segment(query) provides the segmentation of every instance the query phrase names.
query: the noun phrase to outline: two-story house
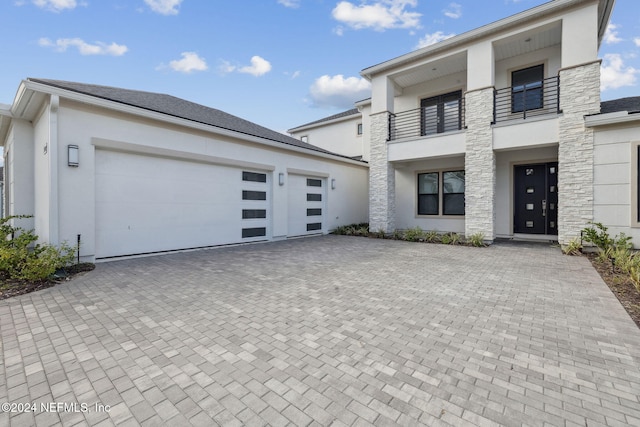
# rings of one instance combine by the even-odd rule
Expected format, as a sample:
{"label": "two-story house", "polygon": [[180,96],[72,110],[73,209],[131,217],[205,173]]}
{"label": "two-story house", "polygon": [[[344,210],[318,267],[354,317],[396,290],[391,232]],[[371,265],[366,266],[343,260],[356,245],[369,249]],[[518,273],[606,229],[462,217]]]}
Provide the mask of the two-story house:
{"label": "two-story house", "polygon": [[[608,104],[608,109],[601,114],[599,49],[615,0],[556,0],[363,70],[360,74],[372,83],[372,99],[358,103],[362,121],[368,124],[364,133],[367,149],[361,153],[370,164],[370,229],[389,231],[419,226],[425,230],[450,231],[472,235],[480,232],[488,242],[500,236],[557,240],[563,245],[580,236],[580,231],[591,221],[600,221],[634,236],[635,245],[640,247],[640,234],[632,228],[638,225],[637,163],[639,116],[627,113],[639,110],[638,98]],[[320,136],[306,125],[290,130],[298,138],[302,128],[311,143],[323,146]]]}

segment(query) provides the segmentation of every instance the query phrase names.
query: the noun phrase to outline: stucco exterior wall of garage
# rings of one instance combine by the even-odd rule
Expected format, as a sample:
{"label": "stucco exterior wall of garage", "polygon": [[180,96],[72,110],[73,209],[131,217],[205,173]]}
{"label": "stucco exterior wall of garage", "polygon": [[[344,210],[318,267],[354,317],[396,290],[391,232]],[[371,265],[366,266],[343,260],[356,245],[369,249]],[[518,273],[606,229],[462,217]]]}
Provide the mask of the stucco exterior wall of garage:
{"label": "stucco exterior wall of garage", "polygon": [[[33,126],[24,120],[13,120],[10,131],[8,132],[4,147],[5,173],[5,216],[31,215],[34,213],[34,170],[33,166],[34,152]],[[14,225],[26,229],[34,229],[33,217],[14,221]]]}
{"label": "stucco exterior wall of garage", "polygon": [[[147,151],[168,150],[182,154],[207,158],[220,158],[252,164],[264,165],[272,169],[275,178],[272,189],[273,199],[273,239],[285,238],[287,234],[287,184],[280,186],[277,178],[279,173],[287,174],[293,171],[326,177],[328,182],[335,178],[336,188],[328,190],[326,231],[340,225],[366,221],[368,216],[368,169],[366,165],[357,165],[303,153],[295,153],[285,149],[271,147],[226,136],[216,135],[201,130],[188,128],[69,101],[62,99],[58,114],[58,128],[57,167],[59,202],[59,240],[75,243],[77,234],[82,234],[81,256],[90,258],[94,255],[95,241],[95,162],[96,140],[103,147],[109,145],[110,141],[119,146],[118,150],[127,150],[127,146],[147,147]],[[40,140],[46,137],[48,116],[43,114],[35,125],[36,146],[42,145]],[[67,147],[70,143],[79,146],[79,167],[68,167],[67,162]],[[36,197],[44,200],[48,185],[42,172],[36,176]],[[35,166],[46,170],[48,156],[41,150],[36,150]],[[43,210],[36,208],[36,216],[44,215]]]}
{"label": "stucco exterior wall of garage", "polygon": [[634,247],[640,248],[640,222],[637,215],[638,203],[638,147],[640,143],[640,122],[631,124],[601,127],[595,128],[594,139],[594,155],[593,218],[594,222],[600,222],[609,228],[608,232],[612,236],[621,233],[632,236]]}
{"label": "stucco exterior wall of garage", "polygon": [[337,121],[328,125],[322,125],[290,134],[295,138],[299,139],[304,136],[308,137],[307,142],[311,144],[332,152],[341,154],[348,157],[363,156],[365,143],[363,135],[357,135],[358,124],[363,124],[363,132],[364,126],[361,114],[357,114],[344,120]]}

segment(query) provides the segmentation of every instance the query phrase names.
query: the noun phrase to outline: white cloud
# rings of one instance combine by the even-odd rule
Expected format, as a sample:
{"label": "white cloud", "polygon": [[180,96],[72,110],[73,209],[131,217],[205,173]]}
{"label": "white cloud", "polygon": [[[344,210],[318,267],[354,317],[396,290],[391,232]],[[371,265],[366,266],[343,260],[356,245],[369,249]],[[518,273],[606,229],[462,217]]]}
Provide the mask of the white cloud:
{"label": "white cloud", "polygon": [[253,56],[251,59],[251,65],[241,66],[233,65],[230,61],[222,60],[220,65],[218,69],[222,74],[226,74],[230,73],[235,72],[250,74],[257,77],[261,76],[271,71],[272,67],[270,62],[259,56]]}
{"label": "white cloud", "polygon": [[55,12],[59,12],[65,9],[74,9],[78,5],[76,0],[33,0],[33,3],[38,7],[44,9],[50,10]]}
{"label": "white cloud", "polygon": [[201,57],[195,52],[181,52],[182,59],[170,61],[169,67],[175,71],[184,73],[188,74],[197,71],[204,71],[208,69],[205,59]]}
{"label": "white cloud", "polygon": [[636,38],[634,38],[634,42],[637,47],[640,47],[640,37]]}
{"label": "white cloud", "polygon": [[271,70],[272,66],[268,61],[263,58],[259,56],[253,56],[251,59],[251,65],[238,68],[238,72],[243,73],[250,74],[257,77],[263,75],[267,73]]}
{"label": "white cloud", "polygon": [[70,47],[76,47],[81,55],[102,55],[121,56],[125,54],[128,50],[127,46],[114,43],[108,44],[101,42],[97,42],[94,44],[90,44],[79,38],[75,38],[57,39],[55,42],[47,38],[41,38],[38,42],[39,45],[43,47],[50,47],[59,52],[65,52]]}
{"label": "white cloud", "polygon": [[300,1],[302,0],[278,0],[278,3],[286,7],[291,8],[298,8],[300,5]]}
{"label": "white cloud", "polygon": [[607,44],[614,44],[623,41],[623,39],[618,36],[618,26],[612,23],[610,23],[607,27],[604,36],[604,42]]}
{"label": "white cloud", "polygon": [[415,28],[419,27],[421,14],[417,12],[412,12],[405,10],[408,7],[417,7],[417,0],[377,0],[370,4],[365,2],[357,5],[347,1],[340,1],[333,10],[332,15],[334,19],[354,29],[365,29],[369,28],[378,31],[395,28]]}
{"label": "white cloud", "polygon": [[444,15],[448,17],[453,19],[457,19],[461,17],[462,15],[462,7],[460,4],[456,3],[450,3],[447,9],[443,10]]}
{"label": "white cloud", "polygon": [[179,13],[178,9],[183,0],[144,0],[145,3],[150,7],[152,11],[164,15],[176,15]]}
{"label": "white cloud", "polygon": [[605,54],[601,67],[601,90],[614,89],[626,86],[634,86],[637,80],[637,76],[640,72],[640,71],[630,66],[625,66],[624,61],[620,54]]}
{"label": "white cloud", "polygon": [[363,78],[353,77],[346,78],[342,75],[328,76],[330,75],[324,75],[315,80],[310,89],[310,95],[313,105],[319,107],[352,108],[354,102],[364,99],[370,96],[370,83]]}
{"label": "white cloud", "polygon": [[427,34],[419,40],[418,44],[415,49],[417,49],[429,46],[440,42],[455,36],[455,33],[447,34],[441,31],[438,31],[431,34]]}

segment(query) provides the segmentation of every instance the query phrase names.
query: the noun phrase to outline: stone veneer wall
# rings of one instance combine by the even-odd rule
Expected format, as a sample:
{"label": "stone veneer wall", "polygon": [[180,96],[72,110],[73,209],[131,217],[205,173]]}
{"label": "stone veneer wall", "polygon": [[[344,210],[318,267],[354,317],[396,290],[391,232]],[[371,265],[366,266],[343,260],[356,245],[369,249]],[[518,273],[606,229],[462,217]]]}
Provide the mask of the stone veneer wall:
{"label": "stone veneer wall", "polygon": [[388,135],[388,112],[371,115],[371,121],[369,173],[369,229],[374,232],[380,231],[391,232],[395,230],[395,169],[388,161],[387,141]]}
{"label": "stone veneer wall", "polygon": [[562,113],[559,118],[558,187],[559,194],[558,211],[558,240],[560,244],[567,244],[571,239],[580,237],[580,232],[593,218],[593,200],[594,196],[593,185],[594,177],[593,173],[594,131],[585,127],[584,115],[600,113],[600,60],[592,63],[566,69],[560,71],[560,106]]}
{"label": "stone veneer wall", "polygon": [[478,233],[483,233],[486,241],[492,241],[495,237],[495,203],[496,181],[496,161],[493,149],[493,132],[491,126],[493,118],[493,100],[494,92],[493,88],[486,88],[466,93],[466,122],[467,128],[466,137],[465,172],[465,235],[469,236]]}

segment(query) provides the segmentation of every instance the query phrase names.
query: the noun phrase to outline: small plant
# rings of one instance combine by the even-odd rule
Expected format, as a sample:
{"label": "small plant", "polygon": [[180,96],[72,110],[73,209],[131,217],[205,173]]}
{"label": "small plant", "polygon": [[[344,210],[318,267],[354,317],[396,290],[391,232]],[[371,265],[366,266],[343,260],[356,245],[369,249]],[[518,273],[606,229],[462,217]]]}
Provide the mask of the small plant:
{"label": "small plant", "polygon": [[404,234],[401,230],[395,229],[392,234],[392,239],[397,240],[402,240],[404,235]]}
{"label": "small plant", "polygon": [[481,247],[485,246],[484,241],[484,233],[480,232],[470,235],[467,239],[467,244],[468,244],[475,247]]}
{"label": "small plant", "polygon": [[608,228],[601,223],[590,222],[591,226],[584,229],[582,231],[583,240],[587,242],[591,243],[598,247],[600,251],[605,251],[614,244],[614,240],[610,237],[608,231],[607,233]]}
{"label": "small plant", "polygon": [[380,229],[373,235],[377,238],[384,239],[386,238],[386,234],[384,230],[382,229]]}
{"label": "small plant", "polygon": [[435,231],[429,231],[425,233],[424,238],[426,242],[432,243],[436,243],[440,242],[440,235]]}
{"label": "small plant", "polygon": [[422,241],[424,240],[424,233],[422,229],[418,226],[416,226],[416,227],[405,230],[404,235],[404,240],[415,242]]}
{"label": "small plant", "polygon": [[577,255],[581,254],[582,248],[582,244],[579,238],[574,238],[566,245],[562,248],[563,253],[567,255]]}
{"label": "small plant", "polygon": [[444,244],[457,245],[460,241],[460,235],[454,232],[449,232],[451,233],[446,233],[441,236],[441,242]]}

